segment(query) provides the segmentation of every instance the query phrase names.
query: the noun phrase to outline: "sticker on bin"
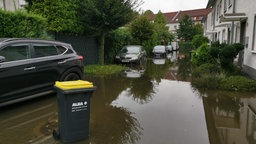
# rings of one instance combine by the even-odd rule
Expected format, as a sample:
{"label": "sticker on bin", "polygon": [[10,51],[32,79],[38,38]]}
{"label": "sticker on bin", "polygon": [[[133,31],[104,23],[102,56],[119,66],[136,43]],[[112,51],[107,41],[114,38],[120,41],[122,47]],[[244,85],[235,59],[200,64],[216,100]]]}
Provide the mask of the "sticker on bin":
{"label": "sticker on bin", "polygon": [[55,83],[55,87],[57,87],[63,90],[67,90],[78,89],[87,88],[91,88],[93,87],[93,83],[86,81],[80,80],[76,80],[78,81],[66,81],[62,82],[56,81]]}

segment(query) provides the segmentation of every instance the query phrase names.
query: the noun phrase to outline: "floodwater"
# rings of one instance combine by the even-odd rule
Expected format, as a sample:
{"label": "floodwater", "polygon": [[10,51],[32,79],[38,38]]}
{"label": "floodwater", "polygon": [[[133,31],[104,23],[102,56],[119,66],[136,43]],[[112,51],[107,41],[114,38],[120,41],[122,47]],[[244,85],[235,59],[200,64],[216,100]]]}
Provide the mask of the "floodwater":
{"label": "floodwater", "polygon": [[[177,61],[177,53],[168,55],[168,59],[156,59],[148,60],[146,64],[139,66],[130,65],[128,69],[119,75],[103,77],[99,77],[85,76],[85,80],[93,82],[97,89],[93,94],[91,99],[90,116],[90,134],[89,139],[77,142],[77,144],[256,144],[256,95],[253,93],[244,93],[213,91],[198,90],[190,85],[190,68],[189,61],[180,55]],[[58,110],[56,95],[51,95],[43,98],[36,99],[2,108],[0,112],[0,144],[57,144],[62,143],[52,138],[52,131],[58,127]]]}

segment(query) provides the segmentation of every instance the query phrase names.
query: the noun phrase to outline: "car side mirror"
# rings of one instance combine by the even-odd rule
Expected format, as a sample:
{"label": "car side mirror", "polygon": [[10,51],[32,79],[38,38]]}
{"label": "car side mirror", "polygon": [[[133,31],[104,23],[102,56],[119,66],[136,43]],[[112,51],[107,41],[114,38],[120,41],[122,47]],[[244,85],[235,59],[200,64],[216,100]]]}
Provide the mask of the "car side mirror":
{"label": "car side mirror", "polygon": [[0,56],[0,63],[5,62],[6,58],[4,56]]}

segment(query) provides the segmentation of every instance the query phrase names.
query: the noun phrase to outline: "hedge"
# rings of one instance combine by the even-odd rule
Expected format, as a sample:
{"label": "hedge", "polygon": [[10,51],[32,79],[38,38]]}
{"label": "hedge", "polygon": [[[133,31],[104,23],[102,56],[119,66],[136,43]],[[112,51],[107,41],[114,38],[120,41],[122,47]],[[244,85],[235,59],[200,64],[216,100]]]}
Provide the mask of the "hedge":
{"label": "hedge", "polygon": [[45,27],[46,29],[46,19],[38,15],[30,14],[29,14],[24,11],[18,11],[14,12],[6,11],[0,9],[0,37],[6,37],[10,38],[14,37],[19,38],[23,37],[32,38],[45,38],[46,36]]}

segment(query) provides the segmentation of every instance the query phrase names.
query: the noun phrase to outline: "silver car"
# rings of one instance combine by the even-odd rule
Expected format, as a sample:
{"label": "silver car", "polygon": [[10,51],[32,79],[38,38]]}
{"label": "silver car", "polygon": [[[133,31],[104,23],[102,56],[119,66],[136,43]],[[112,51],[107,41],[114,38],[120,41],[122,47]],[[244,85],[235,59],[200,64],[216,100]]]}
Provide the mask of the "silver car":
{"label": "silver car", "polygon": [[154,57],[158,58],[162,57],[166,57],[167,53],[166,48],[164,45],[158,45],[154,47],[152,52],[154,56]]}
{"label": "silver car", "polygon": [[117,62],[124,63],[139,63],[146,59],[146,52],[142,46],[138,45],[128,45],[124,47],[123,47],[116,56],[116,58],[115,56]]}

